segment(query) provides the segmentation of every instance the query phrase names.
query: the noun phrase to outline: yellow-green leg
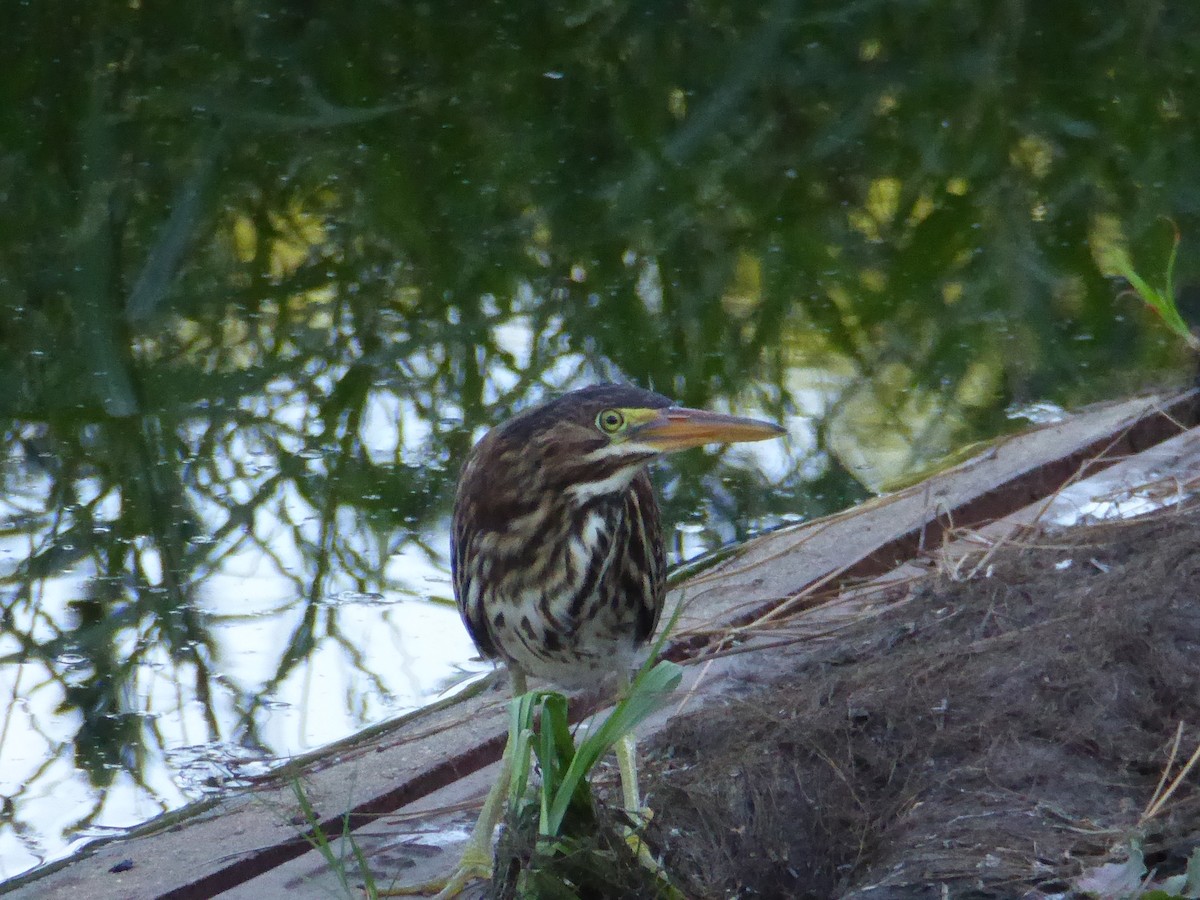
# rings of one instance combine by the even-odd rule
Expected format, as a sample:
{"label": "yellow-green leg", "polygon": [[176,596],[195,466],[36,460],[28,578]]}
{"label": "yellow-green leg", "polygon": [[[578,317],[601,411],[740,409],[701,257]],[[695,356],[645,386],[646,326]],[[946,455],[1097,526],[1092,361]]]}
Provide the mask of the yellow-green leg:
{"label": "yellow-green leg", "polygon": [[627,733],[620,738],[616,747],[616,752],[622,785],[622,791],[625,810],[632,817],[640,818],[646,812],[642,808],[638,780],[636,754],[636,738],[631,734]]}
{"label": "yellow-green leg", "polygon": [[[512,759],[516,736],[510,729],[497,776],[484,801],[481,811],[456,868],[446,881],[380,891],[380,896],[403,896],[422,895],[437,891],[433,900],[448,900],[459,895],[465,887],[473,881],[490,879],[493,874],[493,838],[496,828],[504,814],[512,768]],[[523,673],[511,670],[513,697],[526,693],[526,682]]]}
{"label": "yellow-green leg", "polygon": [[627,815],[634,824],[627,829],[626,840],[641,864],[651,871],[658,880],[662,894],[670,900],[685,900],[684,895],[672,884],[666,872],[641,839],[639,832],[651,819],[653,811],[641,803],[636,757],[636,738],[628,733],[619,738],[616,748],[616,752],[622,785],[623,802]]}
{"label": "yellow-green leg", "polygon": [[457,867],[440,891],[435,896],[435,900],[444,900],[457,896],[471,881],[491,879],[493,873],[493,838],[496,826],[503,816],[512,766],[513,739],[510,733],[501,761],[498,775],[485,799],[480,813]]}
{"label": "yellow-green leg", "polygon": [[[653,811],[642,806],[637,770],[636,739],[632,733],[627,732],[620,737],[615,748],[621,781],[624,807],[627,815],[633,824],[627,829],[626,839],[642,863],[656,872],[661,873],[661,869],[637,834],[651,818]],[[623,692],[629,689],[629,681],[627,676],[623,686]]]}

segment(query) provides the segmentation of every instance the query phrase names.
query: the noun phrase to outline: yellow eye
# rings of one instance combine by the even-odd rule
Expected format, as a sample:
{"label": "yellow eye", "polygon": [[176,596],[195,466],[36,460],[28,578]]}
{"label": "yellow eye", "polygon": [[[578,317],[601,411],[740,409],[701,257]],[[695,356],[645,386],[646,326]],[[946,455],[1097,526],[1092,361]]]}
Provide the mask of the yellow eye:
{"label": "yellow eye", "polygon": [[599,429],[607,434],[614,434],[622,430],[625,425],[625,419],[620,411],[613,409],[608,409],[599,413],[596,420],[596,424]]}

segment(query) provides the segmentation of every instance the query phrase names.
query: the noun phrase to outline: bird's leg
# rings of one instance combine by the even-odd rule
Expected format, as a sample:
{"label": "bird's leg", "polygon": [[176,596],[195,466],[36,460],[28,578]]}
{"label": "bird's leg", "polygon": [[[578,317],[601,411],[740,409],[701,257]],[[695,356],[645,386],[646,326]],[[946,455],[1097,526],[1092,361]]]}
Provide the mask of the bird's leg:
{"label": "bird's leg", "polygon": [[626,841],[633,850],[642,864],[661,875],[661,866],[653,857],[641,837],[640,832],[651,819],[653,811],[647,807],[642,807],[638,780],[636,754],[636,738],[632,735],[627,733],[620,738],[616,747],[616,752],[621,779],[625,811],[632,824],[626,828]]}
{"label": "bird's leg", "polygon": [[[621,781],[623,800],[625,811],[632,824],[626,829],[626,841],[634,851],[641,863],[661,875],[661,867],[651,854],[640,835],[640,831],[649,821],[653,814],[652,810],[642,806],[637,770],[636,747],[636,738],[631,732],[627,732],[619,738],[615,749]],[[628,691],[630,683],[627,675],[624,680],[622,694]]]}
{"label": "bird's leg", "polygon": [[[496,780],[486,796],[478,818],[455,870],[445,882],[436,882],[410,887],[395,888],[380,892],[380,896],[419,895],[437,891],[432,900],[448,900],[459,895],[465,887],[473,881],[491,879],[493,872],[493,838],[496,828],[504,814],[505,804],[511,778],[517,736],[510,727]],[[510,667],[513,697],[519,697],[527,691],[524,674]]]}
{"label": "bird's leg", "polygon": [[474,881],[491,879],[493,872],[493,857],[492,838],[496,825],[502,816],[511,772],[511,755],[513,743],[510,735],[501,762],[498,777],[485,799],[479,816],[456,867],[447,879],[408,886],[399,886],[379,891],[379,896],[424,896],[435,893],[434,900],[448,900],[459,895],[467,885]]}
{"label": "bird's leg", "polygon": [[513,737],[510,733],[500,764],[498,775],[485,799],[478,818],[455,870],[435,896],[435,900],[447,900],[458,895],[471,881],[491,879],[493,873],[493,838],[496,826],[504,814],[504,802],[507,795],[512,768]]}
{"label": "bird's leg", "polygon": [[642,808],[638,780],[636,754],[636,738],[629,732],[619,738],[616,748],[616,752],[621,780],[625,811],[637,822],[651,811]]}
{"label": "bird's leg", "polygon": [[[686,900],[686,896],[675,886],[663,866],[653,855],[641,836],[641,831],[653,816],[653,810],[642,805],[638,780],[636,754],[636,737],[628,731],[620,737],[615,748],[622,785],[623,801],[626,813],[632,824],[626,828],[625,839],[639,861],[657,880],[657,895],[672,900]],[[626,691],[629,684],[626,680]]]}

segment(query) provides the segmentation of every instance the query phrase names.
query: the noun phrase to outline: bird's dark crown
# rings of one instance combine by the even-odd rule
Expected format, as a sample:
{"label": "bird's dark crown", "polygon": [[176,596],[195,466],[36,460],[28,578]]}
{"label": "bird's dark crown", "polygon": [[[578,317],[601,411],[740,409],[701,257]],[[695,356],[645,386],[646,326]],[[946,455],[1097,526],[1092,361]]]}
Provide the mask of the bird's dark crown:
{"label": "bird's dark crown", "polygon": [[659,394],[629,385],[605,383],[576,390],[518,414],[501,425],[499,429],[505,438],[524,443],[538,433],[566,421],[589,426],[600,412],[609,408],[665,409],[675,405],[673,401]]}

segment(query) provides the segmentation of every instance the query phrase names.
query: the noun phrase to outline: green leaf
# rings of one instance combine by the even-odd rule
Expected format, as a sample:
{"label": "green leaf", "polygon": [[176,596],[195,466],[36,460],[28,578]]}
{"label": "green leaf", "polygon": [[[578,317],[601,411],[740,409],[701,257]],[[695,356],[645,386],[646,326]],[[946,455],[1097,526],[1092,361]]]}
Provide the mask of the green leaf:
{"label": "green leaf", "polygon": [[509,809],[517,809],[525,794],[528,783],[531,744],[534,733],[534,712],[539,692],[531,691],[514,698],[510,704],[509,742],[512,755],[509,785]]}
{"label": "green leaf", "polygon": [[[558,832],[548,830],[548,819],[550,812],[550,798],[556,795],[560,788],[562,773],[568,769],[575,757],[575,748],[570,731],[567,700],[562,694],[547,692],[540,697],[540,719],[538,729],[538,741],[535,748],[542,771],[541,809],[539,823],[539,832],[544,835],[554,836]],[[576,791],[576,800],[590,806],[590,797],[584,783],[582,792]]]}
{"label": "green leaf", "polygon": [[550,807],[545,834],[557,834],[573,795],[600,758],[625,734],[632,730],[659,707],[663,701],[678,685],[682,678],[682,668],[668,661],[660,661],[651,669],[642,671],[632,685],[628,696],[618,704],[600,727],[593,731],[579,747],[558,788]]}

